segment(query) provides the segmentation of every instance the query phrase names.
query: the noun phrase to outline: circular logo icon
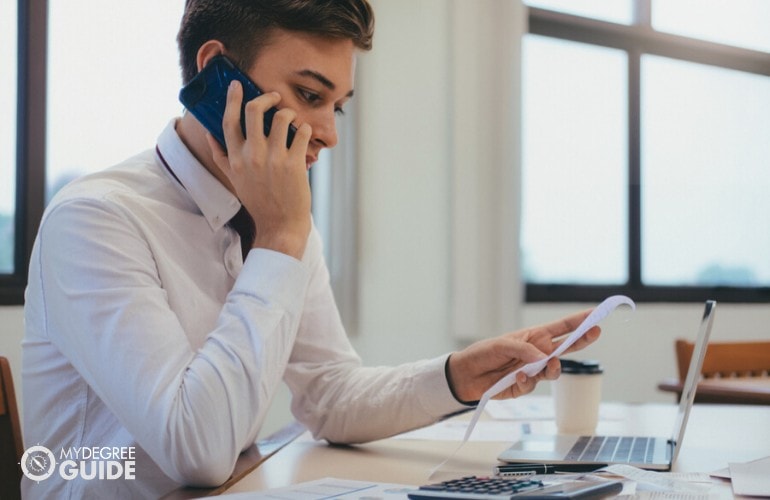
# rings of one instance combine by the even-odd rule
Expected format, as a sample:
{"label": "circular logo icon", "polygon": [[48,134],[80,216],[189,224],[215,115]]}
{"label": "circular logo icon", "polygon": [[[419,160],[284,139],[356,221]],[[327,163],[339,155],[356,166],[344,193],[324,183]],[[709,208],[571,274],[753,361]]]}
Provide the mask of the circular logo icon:
{"label": "circular logo icon", "polygon": [[25,476],[32,480],[39,482],[48,478],[52,475],[55,469],[56,462],[54,454],[47,448],[43,446],[37,445],[29,448],[23,454],[20,465]]}

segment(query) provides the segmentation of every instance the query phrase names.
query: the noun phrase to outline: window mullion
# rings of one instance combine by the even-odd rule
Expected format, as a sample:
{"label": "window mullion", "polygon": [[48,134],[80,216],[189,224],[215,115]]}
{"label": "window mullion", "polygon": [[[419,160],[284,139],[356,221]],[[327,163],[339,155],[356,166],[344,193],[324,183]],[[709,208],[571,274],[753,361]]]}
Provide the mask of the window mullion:
{"label": "window mullion", "polygon": [[652,0],[634,0],[634,24],[645,29],[651,29],[652,25],[652,5],[651,7]]}
{"label": "window mullion", "polygon": [[629,250],[628,254],[629,262],[629,284],[633,287],[642,287],[641,272],[641,181],[641,51],[637,49],[628,50],[628,177],[629,229],[628,240]]}

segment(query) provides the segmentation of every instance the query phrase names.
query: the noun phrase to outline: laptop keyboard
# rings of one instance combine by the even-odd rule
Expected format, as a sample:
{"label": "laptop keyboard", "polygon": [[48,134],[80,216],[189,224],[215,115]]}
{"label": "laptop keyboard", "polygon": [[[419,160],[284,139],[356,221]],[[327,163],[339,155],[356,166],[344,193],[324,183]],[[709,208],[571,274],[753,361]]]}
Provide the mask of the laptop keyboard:
{"label": "laptop keyboard", "polygon": [[624,463],[652,463],[653,455],[655,439],[647,437],[590,436],[581,436],[566,456],[567,460],[609,463],[615,462]]}

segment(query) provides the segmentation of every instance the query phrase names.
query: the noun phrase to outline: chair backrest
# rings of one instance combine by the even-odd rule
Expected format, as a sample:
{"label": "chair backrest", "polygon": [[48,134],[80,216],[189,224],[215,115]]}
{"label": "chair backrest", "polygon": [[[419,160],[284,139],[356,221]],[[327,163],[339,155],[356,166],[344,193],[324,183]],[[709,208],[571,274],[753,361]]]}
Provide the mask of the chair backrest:
{"label": "chair backrest", "polygon": [[[728,377],[756,377],[770,374],[770,341],[749,341],[745,342],[709,342],[702,369],[703,378]],[[678,339],[675,344],[680,381],[685,379],[694,347],[693,343],[686,340]]]}
{"label": "chair backrest", "polygon": [[7,358],[0,356],[0,497],[12,499],[20,498],[20,484],[22,472],[19,464],[21,460],[23,452],[22,435],[11,370]]}

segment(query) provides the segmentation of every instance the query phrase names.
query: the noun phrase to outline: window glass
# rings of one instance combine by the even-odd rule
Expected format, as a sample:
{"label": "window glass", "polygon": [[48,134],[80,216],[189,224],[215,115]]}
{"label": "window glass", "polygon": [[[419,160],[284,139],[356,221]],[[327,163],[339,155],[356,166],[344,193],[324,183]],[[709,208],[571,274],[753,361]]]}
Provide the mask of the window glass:
{"label": "window glass", "polygon": [[47,191],[49,196],[69,180],[85,173],[103,169],[154,145],[158,135],[171,118],[181,114],[182,107],[177,98],[181,82],[175,38],[182,15],[183,1],[136,0],[129,2],[96,2],[88,0],[50,0],[49,4],[47,154]]}
{"label": "window glass", "polygon": [[770,163],[770,78],[763,76],[654,56],[644,56],[642,62],[642,277],[645,285],[703,285],[770,286],[770,171],[767,167]]}
{"label": "window glass", "polygon": [[657,30],[700,39],[763,51],[770,51],[770,2],[762,0],[653,0],[652,9],[652,26]]}
{"label": "window glass", "polygon": [[16,197],[15,193],[16,179],[16,113],[17,91],[17,1],[5,1],[0,3],[0,90],[0,159],[0,274],[10,274],[14,272],[14,245],[15,239],[14,220]]}
{"label": "window glass", "polygon": [[618,189],[627,185],[627,57],[625,52],[527,34],[523,46],[523,107],[522,266],[527,283],[622,284],[628,280],[628,205],[626,189]]}
{"label": "window glass", "polygon": [[528,6],[563,12],[570,14],[623,24],[631,24],[633,17],[633,0],[523,0]]}

